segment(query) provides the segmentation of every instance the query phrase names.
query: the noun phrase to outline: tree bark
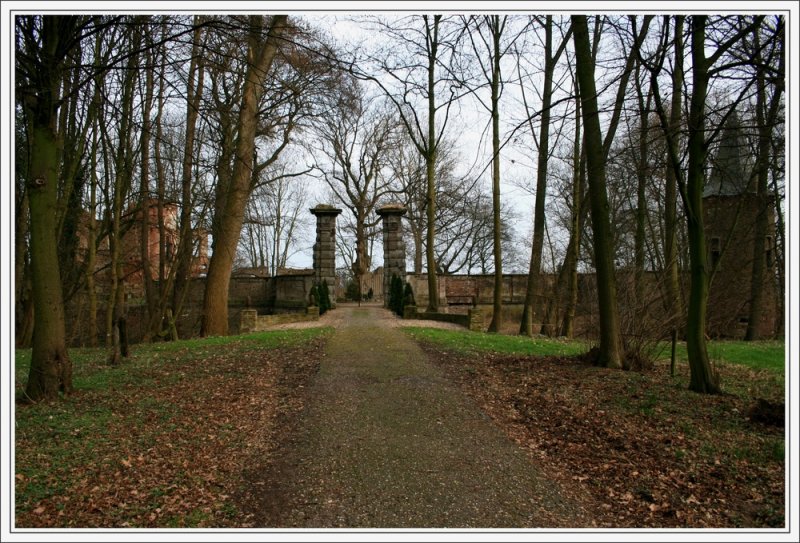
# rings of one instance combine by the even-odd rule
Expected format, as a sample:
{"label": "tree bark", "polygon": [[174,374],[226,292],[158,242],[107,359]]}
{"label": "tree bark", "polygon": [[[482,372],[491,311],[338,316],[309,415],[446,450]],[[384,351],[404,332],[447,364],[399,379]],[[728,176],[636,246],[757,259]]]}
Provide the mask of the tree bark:
{"label": "tree bark", "polygon": [[605,163],[597,103],[597,95],[594,77],[594,66],[591,55],[586,17],[573,15],[572,22],[576,55],[576,69],[579,81],[581,103],[586,142],[589,194],[591,207],[594,251],[599,304],[600,338],[598,365],[619,369],[622,365],[620,333],[616,294],[616,285],[609,219],[609,207],[606,189]]}
{"label": "tree bark", "polygon": [[527,280],[526,293],[519,333],[523,335],[532,336],[533,332],[532,324],[535,311],[534,303],[539,285],[544,238],[548,159],[549,159],[549,133],[551,114],[553,76],[556,63],[552,53],[552,16],[547,16],[545,28],[545,58],[544,77],[542,91],[542,106],[537,165],[537,182],[534,212],[534,219],[531,255]]}
{"label": "tree bark", "polygon": [[494,269],[493,310],[492,319],[488,328],[488,332],[499,332],[502,320],[502,288],[503,284],[502,271],[501,221],[500,212],[500,152],[499,104],[501,80],[500,59],[501,59],[500,40],[502,29],[499,14],[490,17],[490,28],[492,33],[494,50],[492,57],[493,65],[491,87],[492,144],[493,152],[492,174],[493,186],[492,192],[493,214],[493,247]]}
{"label": "tree bark", "polygon": [[222,214],[218,219],[219,228],[214,239],[214,249],[210,259],[204,298],[202,336],[226,335],[228,331],[228,289],[233,262],[241,230],[245,208],[252,188],[251,180],[253,167],[258,105],[263,92],[263,83],[270,69],[278,48],[278,41],[286,26],[287,15],[274,15],[267,39],[261,44],[258,30],[261,26],[260,16],[251,16],[252,29],[249,38],[247,75],[242,93],[242,103],[239,115],[239,127],[233,173]]}
{"label": "tree bark", "polygon": [[[680,281],[677,236],[677,196],[678,178],[675,169],[668,165],[666,169],[666,176],[664,222],[664,247],[666,276],[665,280],[668,300],[668,307],[671,317],[671,327],[679,328],[683,315],[683,299]],[[672,136],[668,141],[668,146],[673,141],[677,143],[680,131],[682,112],[683,60],[683,30],[684,16],[676,16],[674,33],[675,47],[674,67],[672,77],[672,90],[671,105],[668,130]]]}
{"label": "tree bark", "polygon": [[426,257],[429,300],[427,308],[427,312],[438,312],[439,306],[437,271],[435,252],[436,182],[435,177],[435,166],[437,154],[435,115],[436,111],[435,98],[435,66],[438,48],[438,26],[442,15],[434,15],[433,27],[431,36],[431,28],[428,24],[428,16],[425,15],[426,32],[429,36],[428,73],[428,134],[425,152],[427,190],[426,201],[427,222],[426,245]]}
{"label": "tree bark", "polygon": [[23,98],[23,104],[31,120],[30,143],[30,178],[28,182],[30,218],[30,240],[31,280],[35,310],[31,362],[25,393],[29,400],[36,401],[56,398],[59,391],[69,393],[72,389],[72,364],[67,352],[65,337],[65,320],[56,237],[57,224],[59,167],[56,125],[58,107],[58,85],[71,34],[77,28],[77,18],[68,16],[50,16],[42,18],[41,39],[39,54],[40,61],[31,67],[31,76],[38,77],[36,93]]}
{"label": "tree bark", "polygon": [[709,275],[704,227],[702,195],[705,181],[706,148],[705,143],[705,105],[708,83],[708,62],[704,50],[706,16],[693,15],[691,22],[691,43],[693,87],[688,122],[688,166],[686,190],[684,201],[686,207],[690,261],[691,283],[687,322],[687,348],[690,370],[690,390],[702,393],[720,393],[718,377],[710,365],[706,341],[706,324]]}

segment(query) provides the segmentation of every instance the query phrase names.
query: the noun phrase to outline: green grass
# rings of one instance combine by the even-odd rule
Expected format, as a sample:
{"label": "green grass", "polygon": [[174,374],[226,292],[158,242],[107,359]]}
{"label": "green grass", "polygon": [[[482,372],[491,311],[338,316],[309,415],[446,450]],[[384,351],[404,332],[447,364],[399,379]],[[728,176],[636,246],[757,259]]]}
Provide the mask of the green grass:
{"label": "green grass", "polygon": [[[762,369],[783,373],[785,368],[785,343],[781,341],[743,341],[722,340],[708,342],[708,350],[709,358],[713,361],[743,365],[757,370]],[[679,360],[688,361],[685,342],[677,345],[676,356]],[[663,356],[669,357],[669,350],[665,349]]]}
{"label": "green grass", "polygon": [[414,327],[405,329],[412,337],[430,342],[455,351],[464,352],[483,352],[487,351],[508,354],[532,355],[539,356],[568,355],[576,355],[587,351],[588,347],[585,342],[568,340],[544,338],[531,338],[520,336],[513,336],[465,331],[444,330],[430,328]]}
{"label": "green grass", "polygon": [[[589,346],[586,342],[551,338],[531,338],[517,336],[415,327],[405,329],[416,339],[422,339],[449,349],[461,352],[494,352],[507,354],[546,356],[579,354],[587,351]],[[708,353],[712,361],[746,366],[756,370],[761,369],[783,374],[785,364],[785,343],[778,341],[710,341],[708,345]],[[678,360],[688,361],[685,343],[678,343],[676,353]],[[661,352],[661,358],[669,358],[669,345],[665,345]]]}

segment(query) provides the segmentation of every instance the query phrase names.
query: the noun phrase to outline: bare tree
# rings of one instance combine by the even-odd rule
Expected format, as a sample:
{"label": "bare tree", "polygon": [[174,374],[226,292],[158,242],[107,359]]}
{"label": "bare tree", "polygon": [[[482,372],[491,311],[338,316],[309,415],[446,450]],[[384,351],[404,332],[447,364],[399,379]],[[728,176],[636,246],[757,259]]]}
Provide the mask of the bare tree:
{"label": "bare tree", "polygon": [[[652,17],[644,17],[642,32],[637,33],[634,26],[634,41],[621,78],[611,122],[604,142],[601,135],[597,101],[597,93],[594,76],[594,64],[590,48],[588,28],[585,16],[571,16],[575,44],[576,64],[585,135],[585,143],[587,158],[587,173],[592,219],[593,242],[598,293],[600,328],[599,364],[608,367],[621,367],[623,359],[616,294],[616,283],[611,240],[612,234],[609,222],[609,209],[605,175],[605,164],[617,124],[628,78],[633,68],[633,63]],[[635,19],[631,16],[631,23],[635,24]]]}
{"label": "bare tree", "polygon": [[[485,83],[489,85],[491,91],[490,104],[481,103],[491,114],[492,134],[492,190],[493,228],[494,283],[493,296],[493,312],[488,331],[498,333],[502,320],[502,255],[500,210],[501,206],[500,197],[501,170],[500,165],[500,100],[503,89],[503,83],[501,69],[501,61],[508,48],[507,43],[501,48],[501,42],[508,20],[508,16],[489,15],[480,17],[472,16],[466,22],[470,42]],[[487,57],[484,61],[484,50]],[[483,46],[477,45],[479,40]]]}
{"label": "bare tree", "polygon": [[255,144],[258,116],[258,106],[264,91],[264,81],[269,73],[279,47],[281,36],[285,32],[288,16],[276,15],[269,18],[250,15],[247,35],[248,51],[248,63],[238,120],[238,134],[230,184],[219,189],[226,191],[225,203],[218,218],[218,227],[214,233],[214,249],[209,264],[204,301],[202,335],[226,335],[228,328],[228,286],[234,258],[239,238],[246,205],[252,189]]}
{"label": "bare tree", "polygon": [[240,245],[240,249],[245,255],[250,266],[267,268],[272,276],[278,274],[279,270],[286,267],[288,260],[297,248],[301,232],[306,224],[303,213],[307,200],[307,183],[302,179],[296,179],[294,175],[288,175],[292,170],[283,159],[279,164],[262,173],[262,181],[254,190],[247,208]]}
{"label": "bare tree", "polygon": [[[542,97],[540,122],[538,142],[536,195],[534,209],[534,221],[530,262],[526,290],[526,297],[519,332],[530,337],[533,333],[532,326],[534,309],[533,304],[539,285],[544,241],[545,219],[545,202],[547,190],[547,174],[550,151],[549,139],[553,90],[553,79],[556,66],[569,41],[571,29],[563,37],[554,53],[553,48],[553,23],[552,16],[546,16],[543,25],[545,34],[544,53],[544,78],[541,93]],[[533,125],[530,119],[530,128],[533,136]],[[523,88],[523,99],[527,102]]]}
{"label": "bare tree", "polygon": [[[448,64],[453,59],[455,46],[462,29],[455,19],[438,15],[423,15],[402,18],[392,22],[375,21],[375,28],[388,38],[388,44],[380,51],[364,59],[354,60],[351,70],[357,77],[371,81],[377,85],[396,107],[402,124],[417,151],[425,159],[426,173],[426,212],[427,216],[426,253],[429,299],[427,311],[438,311],[439,306],[435,256],[436,174],[437,157],[453,105],[463,92],[458,82],[452,78]],[[375,69],[369,71],[369,64]]]}
{"label": "bare tree", "polygon": [[344,86],[341,93],[335,96],[335,104],[328,110],[328,114],[319,124],[318,130],[320,137],[317,154],[325,157],[325,164],[317,160],[317,168],[335,198],[353,214],[356,252],[352,271],[360,291],[364,274],[371,269],[368,247],[368,234],[381,220],[373,214],[378,203],[389,190],[390,181],[384,174],[384,166],[388,161],[388,155],[394,139],[396,117],[380,103],[369,99],[359,81],[353,80]]}
{"label": "bare tree", "polygon": [[16,17],[15,26],[17,33],[16,49],[17,99],[24,109],[29,120],[29,177],[26,181],[30,215],[30,250],[32,287],[35,310],[31,364],[26,390],[27,397],[34,401],[56,397],[60,390],[68,394],[72,388],[72,364],[66,350],[64,308],[57,250],[57,213],[59,186],[57,115],[64,102],[62,84],[67,60],[89,22],[85,17],[69,16],[40,17],[27,15]]}
{"label": "bare tree", "polygon": [[[692,63],[692,88],[687,126],[687,143],[688,161],[685,180],[681,174],[682,167],[675,135],[671,132],[659,90],[657,78],[663,66],[664,52],[649,65],[656,109],[667,143],[669,165],[674,170],[686,214],[690,263],[690,291],[686,329],[687,349],[691,374],[689,388],[695,392],[711,394],[721,392],[719,377],[710,364],[707,348],[706,327],[709,280],[712,272],[708,262],[703,211],[703,195],[706,174],[705,167],[709,145],[718,135],[722,127],[722,123],[714,130],[706,130],[708,87],[712,77],[729,68],[741,65],[742,59],[734,58],[723,64],[718,64],[724,55],[761,24],[763,17],[759,16],[751,19],[739,16],[728,21],[723,17],[717,21],[726,27],[719,32],[710,34],[707,30],[708,16],[692,15],[690,22],[690,44]],[[735,104],[747,93],[753,81],[749,81],[741,90]],[[723,121],[733,114],[735,107],[728,107],[722,116]],[[707,41],[716,47],[710,55],[706,56]]]}

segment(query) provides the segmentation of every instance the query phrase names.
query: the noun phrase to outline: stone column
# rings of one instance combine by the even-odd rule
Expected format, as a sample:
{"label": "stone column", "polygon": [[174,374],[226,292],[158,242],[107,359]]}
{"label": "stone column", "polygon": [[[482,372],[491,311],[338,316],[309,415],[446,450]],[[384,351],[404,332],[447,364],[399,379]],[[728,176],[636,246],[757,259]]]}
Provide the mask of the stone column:
{"label": "stone column", "polygon": [[336,250],[335,237],[336,217],[342,210],[329,205],[320,204],[309,210],[316,217],[317,223],[316,240],[313,251],[313,266],[315,274],[315,282],[320,285],[324,279],[328,286],[332,307],[336,306],[336,273],[335,262]]}
{"label": "stone column", "polygon": [[388,306],[391,280],[393,274],[398,275],[406,283],[406,257],[401,218],[408,210],[401,204],[387,204],[376,211],[382,217],[384,256],[384,272],[383,285],[384,307]]}

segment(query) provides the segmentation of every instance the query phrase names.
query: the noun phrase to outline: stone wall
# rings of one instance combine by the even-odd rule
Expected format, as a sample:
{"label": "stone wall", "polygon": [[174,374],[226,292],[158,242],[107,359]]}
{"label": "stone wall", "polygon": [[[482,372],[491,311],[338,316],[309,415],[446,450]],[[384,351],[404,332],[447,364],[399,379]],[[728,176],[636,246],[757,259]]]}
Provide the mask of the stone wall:
{"label": "stone wall", "polygon": [[[443,306],[451,306],[489,304],[493,303],[494,275],[438,275],[439,303]],[[524,303],[527,286],[527,275],[517,274],[503,274],[503,280],[502,299],[504,304],[519,304]],[[427,274],[410,275],[405,279],[411,284],[418,306],[421,307],[428,304],[428,279]],[[542,294],[537,302],[539,306],[550,297],[548,293],[553,292],[555,280],[554,276],[543,274],[541,290]]]}
{"label": "stone wall", "polygon": [[263,331],[274,325],[299,322],[315,321],[319,319],[319,308],[315,307],[309,307],[305,313],[290,313],[267,315],[258,315],[257,311],[253,309],[246,309],[241,311],[238,329],[240,333],[246,333]]}
{"label": "stone wall", "polygon": [[290,275],[280,275],[274,278],[271,283],[273,289],[270,299],[270,305],[276,312],[282,310],[303,310],[308,306],[310,293],[312,287],[315,279],[314,270],[309,270],[305,273],[298,273]]}
{"label": "stone wall", "polygon": [[472,331],[483,332],[485,327],[484,313],[479,309],[475,308],[469,308],[466,314],[458,313],[426,312],[418,312],[416,306],[408,306],[404,308],[403,319],[413,319],[428,320],[451,323],[463,326]]}

